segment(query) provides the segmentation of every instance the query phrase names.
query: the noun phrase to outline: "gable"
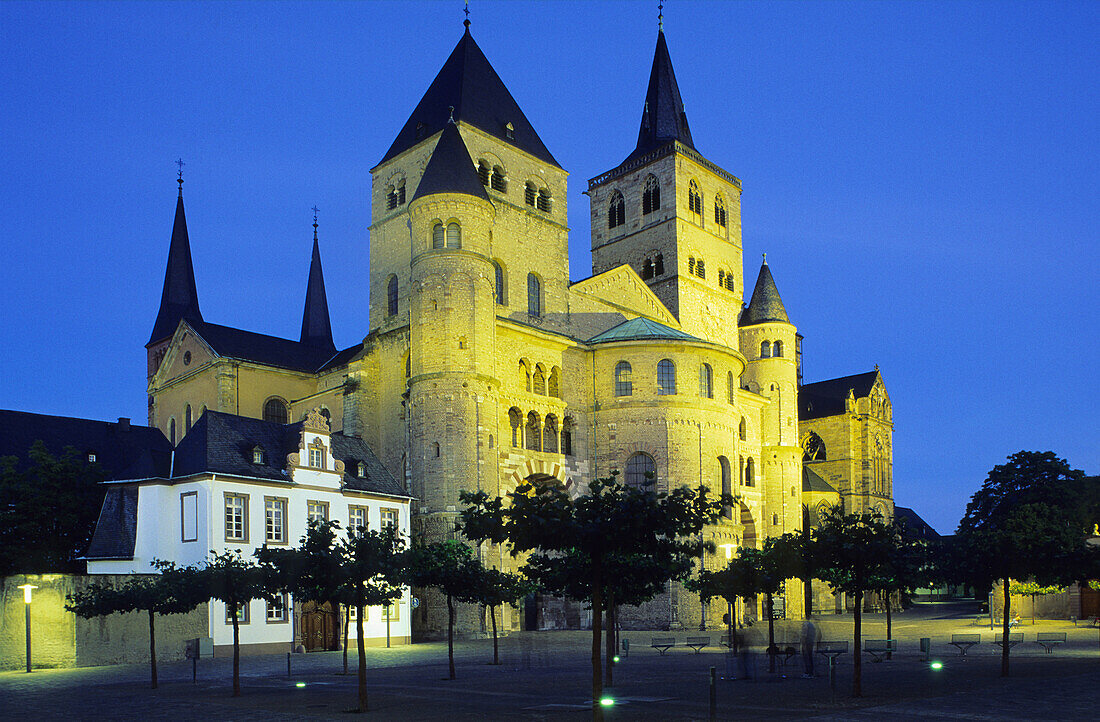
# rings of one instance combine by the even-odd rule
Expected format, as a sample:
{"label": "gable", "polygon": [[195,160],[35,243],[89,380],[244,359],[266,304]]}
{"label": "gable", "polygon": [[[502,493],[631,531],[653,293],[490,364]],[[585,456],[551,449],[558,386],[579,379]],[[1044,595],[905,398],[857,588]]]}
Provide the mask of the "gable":
{"label": "gable", "polygon": [[630,265],[624,264],[603,273],[575,283],[570,286],[570,291],[600,302],[605,305],[629,314],[644,316],[667,326],[678,329],[680,325],[678,321]]}
{"label": "gable", "polygon": [[217,355],[213,350],[195,331],[186,321],[180,321],[160,365],[151,382],[157,386],[200,369],[216,360]]}

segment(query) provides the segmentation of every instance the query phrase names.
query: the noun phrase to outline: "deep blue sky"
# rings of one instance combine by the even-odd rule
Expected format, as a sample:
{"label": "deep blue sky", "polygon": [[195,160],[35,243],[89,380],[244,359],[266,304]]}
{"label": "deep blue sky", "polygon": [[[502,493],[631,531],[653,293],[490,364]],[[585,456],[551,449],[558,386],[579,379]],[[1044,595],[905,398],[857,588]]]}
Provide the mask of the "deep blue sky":
{"label": "deep blue sky", "polygon": [[[804,338],[807,381],[881,368],[895,407],[895,500],[913,507],[941,532],[951,532],[988,470],[1019,449],[1052,450],[1091,474],[1100,471],[1097,413],[1098,249],[1100,6],[1096,3],[822,3],[670,2],[665,7],[666,35],[698,150],[743,180],[744,273],[750,285],[765,250],[787,309]],[[176,193],[174,160],[183,156],[188,221],[202,311],[209,321],[297,339],[311,244],[311,205],[319,205],[322,253],[337,346],[350,346],[365,335],[370,169],[378,162],[462,33],[462,2],[425,3],[0,3],[0,236],[3,313],[0,324],[0,408],[107,419],[145,416],[145,348],[159,301]],[[615,166],[633,149],[656,36],[656,3],[475,2],[471,9],[475,37],[559,163],[570,173],[571,276],[590,275],[587,179]]]}

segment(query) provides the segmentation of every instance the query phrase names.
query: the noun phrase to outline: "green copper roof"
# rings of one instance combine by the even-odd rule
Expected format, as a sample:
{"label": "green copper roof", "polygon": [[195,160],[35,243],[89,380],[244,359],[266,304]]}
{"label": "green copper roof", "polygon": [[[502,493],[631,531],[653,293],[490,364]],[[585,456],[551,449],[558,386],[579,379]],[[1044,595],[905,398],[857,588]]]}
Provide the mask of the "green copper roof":
{"label": "green copper roof", "polygon": [[608,342],[647,339],[683,340],[699,341],[700,339],[657,322],[644,318],[639,317],[624,322],[590,339],[587,343],[604,343]]}
{"label": "green copper roof", "polygon": [[833,487],[819,475],[808,467],[803,465],[802,492],[820,492],[837,493],[837,490]]}

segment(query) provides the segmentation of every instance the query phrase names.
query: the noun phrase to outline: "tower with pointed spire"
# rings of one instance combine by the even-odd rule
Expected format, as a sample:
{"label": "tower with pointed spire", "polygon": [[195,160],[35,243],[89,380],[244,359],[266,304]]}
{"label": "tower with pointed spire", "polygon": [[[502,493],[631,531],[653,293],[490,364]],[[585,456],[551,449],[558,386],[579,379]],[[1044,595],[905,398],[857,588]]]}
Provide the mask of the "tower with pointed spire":
{"label": "tower with pointed spire", "polygon": [[321,263],[318,238],[316,208],[314,208],[315,213],[313,226],[314,230],[313,245],[303,315],[300,343],[335,354],[336,350],[332,337],[329,311]]}
{"label": "tower with pointed spire", "polygon": [[736,346],[733,329],[743,293],[740,207],[741,181],[702,155],[695,147],[663,30],[659,30],[635,148],[619,166],[590,180],[588,190],[591,207],[591,241],[593,273],[598,274],[626,263],[635,270],[688,332],[709,340]]}

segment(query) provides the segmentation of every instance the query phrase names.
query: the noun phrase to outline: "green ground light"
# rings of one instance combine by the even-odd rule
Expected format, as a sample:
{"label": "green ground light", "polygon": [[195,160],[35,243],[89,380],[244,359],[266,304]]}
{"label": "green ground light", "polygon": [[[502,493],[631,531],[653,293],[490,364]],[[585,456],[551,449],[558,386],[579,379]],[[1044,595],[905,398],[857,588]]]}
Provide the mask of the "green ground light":
{"label": "green ground light", "polygon": [[600,701],[601,706],[609,707],[614,705],[615,703],[614,699],[609,697],[603,697]]}
{"label": "green ground light", "polygon": [[930,664],[931,669],[936,670],[940,670],[943,666],[942,662],[936,661],[935,661]]}
{"label": "green ground light", "polygon": [[298,682],[294,685],[298,688],[302,688],[306,687],[306,683],[304,682]]}

